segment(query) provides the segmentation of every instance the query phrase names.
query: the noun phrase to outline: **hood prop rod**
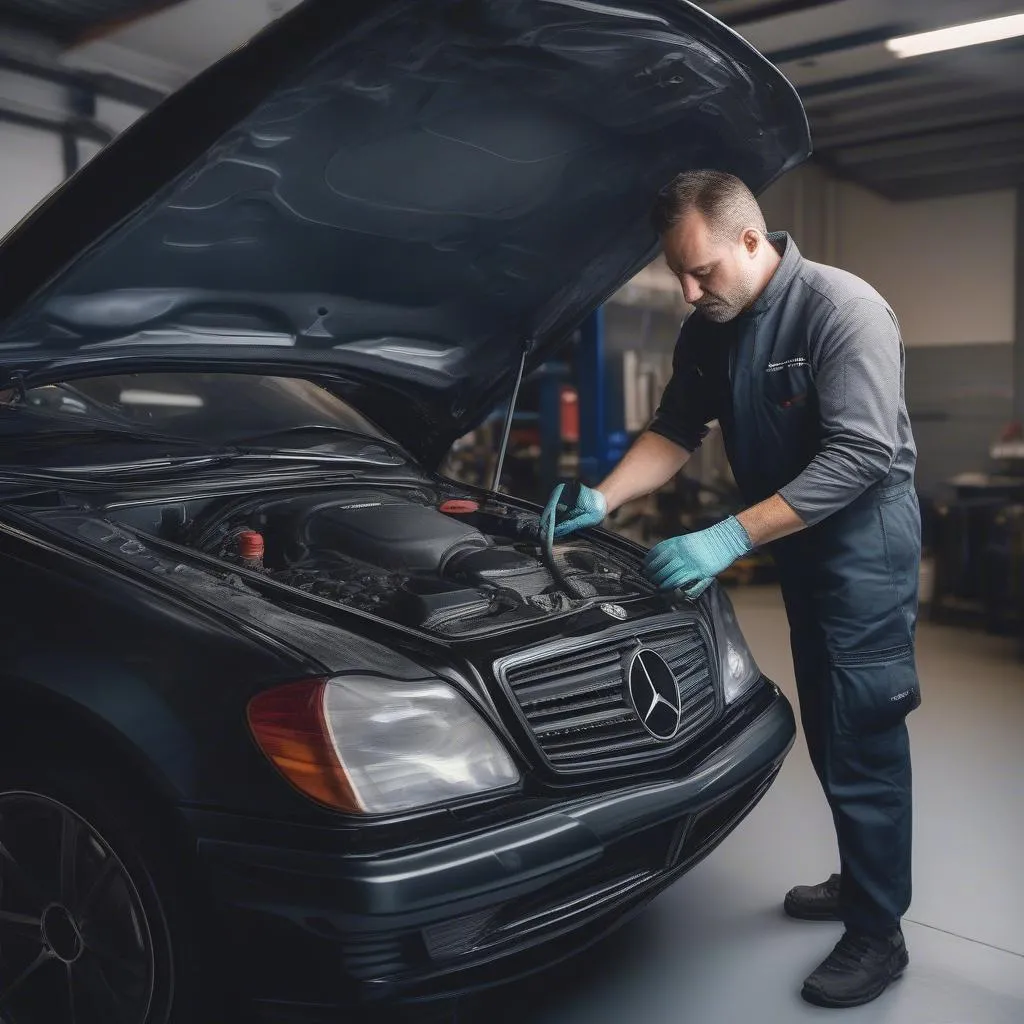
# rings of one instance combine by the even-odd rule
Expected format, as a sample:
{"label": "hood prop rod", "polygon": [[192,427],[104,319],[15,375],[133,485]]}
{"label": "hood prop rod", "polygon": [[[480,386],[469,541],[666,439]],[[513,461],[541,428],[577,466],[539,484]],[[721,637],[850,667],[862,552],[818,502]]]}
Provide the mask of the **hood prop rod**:
{"label": "hood prop rod", "polygon": [[519,367],[503,428],[503,434],[493,478],[491,490],[495,493],[499,493],[501,478],[519,393],[524,375],[527,358],[532,346],[532,340],[527,339],[524,343]]}

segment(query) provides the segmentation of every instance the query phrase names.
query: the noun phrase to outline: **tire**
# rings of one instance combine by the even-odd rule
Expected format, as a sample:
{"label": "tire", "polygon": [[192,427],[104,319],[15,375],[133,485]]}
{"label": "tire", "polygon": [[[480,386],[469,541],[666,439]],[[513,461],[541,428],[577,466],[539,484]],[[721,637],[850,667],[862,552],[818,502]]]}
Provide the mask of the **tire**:
{"label": "tire", "polygon": [[48,763],[7,754],[0,773],[0,1024],[204,1024],[225,1019],[210,1002],[210,988],[203,977],[197,893],[170,829],[161,826],[153,803],[103,774],[91,774],[92,765]]}

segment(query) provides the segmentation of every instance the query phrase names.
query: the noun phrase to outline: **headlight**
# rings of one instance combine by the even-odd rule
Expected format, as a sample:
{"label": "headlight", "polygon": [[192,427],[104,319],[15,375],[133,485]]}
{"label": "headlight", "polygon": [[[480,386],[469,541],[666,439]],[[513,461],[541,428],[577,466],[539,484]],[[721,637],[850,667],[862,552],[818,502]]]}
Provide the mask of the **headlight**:
{"label": "headlight", "polygon": [[398,812],[510,786],[519,781],[519,772],[495,733],[468,701],[451,686],[439,680],[406,682],[356,675],[293,684],[259,694],[249,705],[249,722],[258,744],[286,778],[309,796],[338,809],[369,813]]}
{"label": "headlight", "polygon": [[714,620],[724,694],[726,703],[732,703],[753,686],[762,675],[742,633],[731,601],[724,589],[720,585],[712,588],[711,604]]}

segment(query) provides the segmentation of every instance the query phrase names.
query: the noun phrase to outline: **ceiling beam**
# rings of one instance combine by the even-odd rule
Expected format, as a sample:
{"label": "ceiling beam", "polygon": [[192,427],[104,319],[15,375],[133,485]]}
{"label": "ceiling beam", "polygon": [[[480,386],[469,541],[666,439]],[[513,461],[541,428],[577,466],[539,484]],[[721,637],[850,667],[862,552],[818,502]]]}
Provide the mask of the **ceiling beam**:
{"label": "ceiling beam", "polygon": [[113,131],[95,122],[82,118],[74,118],[63,120],[49,117],[0,105],[0,122],[50,133],[64,137],[69,135],[97,143],[102,146],[111,142],[116,135]]}
{"label": "ceiling beam", "polygon": [[911,61],[894,61],[892,66],[858,74],[817,81],[797,86],[802,99],[816,99],[820,97],[836,95],[866,86],[905,81],[927,75],[954,76],[965,81],[980,81],[992,84],[1019,80],[1016,70],[1024,53],[1024,41],[1017,38],[956,51],[940,52],[921,56]]}
{"label": "ceiling beam", "polygon": [[836,149],[833,154],[833,160],[840,166],[849,167],[908,156],[919,156],[951,150],[968,151],[975,148],[1012,141],[1024,144],[1024,120],[1013,119],[989,123],[950,132],[944,130],[875,142],[853,147]]}
{"label": "ceiling beam", "polygon": [[74,45],[78,46],[104,38],[115,32],[120,31],[151,16],[180,3],[184,0],[148,0],[144,3],[140,1],[136,8],[105,21],[101,20],[77,33],[74,38]]}
{"label": "ceiling beam", "polygon": [[995,168],[1008,168],[1024,163],[1024,144],[1019,140],[1009,140],[1000,144],[994,144],[984,149],[961,149],[923,155],[911,155],[858,165],[856,174],[876,182],[910,179],[924,180],[959,173],[969,174]]}
{"label": "ceiling beam", "polygon": [[915,176],[899,180],[875,180],[867,176],[856,179],[858,183],[893,201],[908,201],[957,196],[974,193],[1016,188],[1024,185],[1024,161],[1016,164],[976,170],[968,173],[960,172],[926,178]]}
{"label": "ceiling beam", "polygon": [[820,9],[838,3],[844,2],[844,0],[770,0],[749,10],[728,18],[721,19],[734,28],[765,21],[790,14],[799,13]]}
{"label": "ceiling beam", "polygon": [[765,57],[776,65],[809,60],[860,47],[877,44],[904,33],[908,27],[906,23],[892,23],[880,26],[766,52]]}
{"label": "ceiling beam", "polygon": [[853,106],[818,112],[812,119],[813,128],[819,136],[837,136],[847,132],[863,131],[863,125],[883,136],[902,128],[904,133],[917,134],[934,128],[941,129],[947,122],[954,123],[965,113],[973,120],[994,120],[1013,115],[1024,100],[1024,93],[996,92],[975,88],[961,87],[920,93],[879,98]]}
{"label": "ceiling beam", "polygon": [[94,1],[90,4],[57,6],[40,4],[29,14],[21,4],[14,10],[0,10],[0,27],[26,30],[64,46],[70,47],[103,35],[149,16],[167,7],[183,2],[183,0],[134,0],[129,5],[119,4],[119,13],[104,16],[103,7],[111,8],[112,4],[98,4]]}
{"label": "ceiling beam", "polygon": [[[1001,91],[988,84],[948,77],[941,80],[914,80],[903,85],[889,84],[868,96],[860,95],[852,98],[844,97],[813,107],[810,114],[820,125],[849,123],[898,110],[914,110],[921,107],[933,109],[946,102],[957,102],[971,98],[986,102]],[[1002,93],[1009,91],[1004,84]]]}
{"label": "ceiling beam", "polygon": [[932,90],[947,90],[958,87],[961,83],[937,72],[909,76],[906,81],[892,81],[888,80],[850,87],[838,93],[828,93],[816,96],[801,94],[802,101],[809,114],[843,108],[847,104],[859,102],[884,102],[890,96],[900,97],[915,91]]}
{"label": "ceiling beam", "polygon": [[125,78],[109,73],[90,72],[71,69],[27,55],[0,52],[0,70],[12,72],[74,89],[80,89],[133,106],[148,110],[160,103],[166,97],[163,92]]}
{"label": "ceiling beam", "polygon": [[33,16],[18,12],[3,11],[0,15],[0,33],[10,32],[30,34],[46,40],[50,43],[65,46],[71,43],[73,36],[69,33],[60,31],[56,26],[41,16]]}
{"label": "ceiling beam", "polygon": [[983,102],[973,99],[957,105],[950,104],[928,116],[916,117],[909,123],[899,119],[886,121],[874,116],[860,122],[848,124],[835,131],[821,129],[813,131],[814,146],[819,150],[834,150],[867,144],[907,138],[936,131],[953,130],[999,121],[1008,121],[1024,117],[1024,95],[1006,98],[1001,102]]}
{"label": "ceiling beam", "polygon": [[885,85],[895,82],[903,82],[925,73],[927,69],[926,65],[915,63],[915,64],[877,70],[856,75],[809,84],[797,88],[802,99],[815,99],[821,97],[830,97],[867,86]]}

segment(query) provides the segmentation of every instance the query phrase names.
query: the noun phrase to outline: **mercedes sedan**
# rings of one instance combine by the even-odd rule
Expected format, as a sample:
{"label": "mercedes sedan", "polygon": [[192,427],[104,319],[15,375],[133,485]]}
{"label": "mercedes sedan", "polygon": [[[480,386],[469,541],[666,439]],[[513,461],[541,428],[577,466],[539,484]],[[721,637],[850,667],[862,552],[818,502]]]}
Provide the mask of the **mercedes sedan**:
{"label": "mercedes sedan", "polygon": [[733,32],[682,0],[307,1],[138,121],[22,222],[0,246],[0,562],[4,582],[0,798],[0,1020],[16,1024],[202,1024],[230,1005],[251,1007],[249,1020],[341,1022],[360,1006],[435,1004],[540,969],[593,943],[704,858],[767,792],[795,738],[792,707],[757,667],[723,590],[714,586],[696,601],[651,589],[640,573],[644,550],[603,529],[547,543],[530,502],[447,479],[439,469],[448,450],[568,340],[583,318],[654,257],[648,210],[658,187],[684,167],[719,165],[761,190],[809,154],[806,118],[791,85]]}

